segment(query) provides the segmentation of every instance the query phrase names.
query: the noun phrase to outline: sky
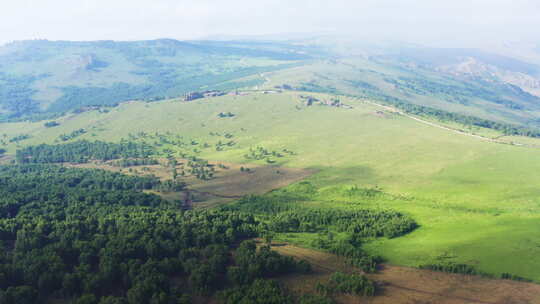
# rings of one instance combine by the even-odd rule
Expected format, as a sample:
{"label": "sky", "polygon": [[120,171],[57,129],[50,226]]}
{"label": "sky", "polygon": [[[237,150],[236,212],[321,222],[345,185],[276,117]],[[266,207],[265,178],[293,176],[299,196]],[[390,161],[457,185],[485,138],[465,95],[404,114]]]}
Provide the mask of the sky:
{"label": "sky", "polygon": [[540,0],[44,0],[43,0],[3,0],[0,11],[0,44],[15,40],[38,39],[61,40],[138,40],[162,38],[187,39],[197,39],[220,36],[250,36],[295,33],[351,35],[357,37],[390,39],[413,42],[462,42],[515,40],[537,41],[540,45]]}

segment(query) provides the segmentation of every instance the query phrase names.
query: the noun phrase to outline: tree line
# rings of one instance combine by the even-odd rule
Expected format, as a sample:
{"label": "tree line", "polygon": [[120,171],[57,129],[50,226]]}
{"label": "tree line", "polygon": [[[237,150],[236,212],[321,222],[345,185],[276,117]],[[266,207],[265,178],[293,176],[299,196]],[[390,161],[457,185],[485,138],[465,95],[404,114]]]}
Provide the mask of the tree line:
{"label": "tree line", "polygon": [[[301,182],[286,188],[263,195],[252,195],[243,197],[235,203],[223,206],[223,210],[244,212],[257,215],[261,220],[261,226],[264,233],[271,235],[277,233],[296,233],[300,232],[317,233],[317,237],[311,242],[311,246],[345,257],[352,266],[361,268],[364,272],[376,272],[378,264],[383,261],[381,257],[372,255],[362,249],[362,244],[366,238],[386,237],[391,238],[402,236],[412,231],[418,227],[417,223],[410,217],[404,214],[390,210],[377,210],[367,209],[347,210],[307,207],[301,202],[314,200],[318,189],[308,182]],[[334,238],[334,234],[346,232],[346,238]]]}
{"label": "tree line", "polygon": [[125,141],[118,143],[114,143],[99,141],[93,141],[81,140],[70,143],[57,145],[42,144],[34,146],[30,146],[17,150],[16,157],[18,163],[59,163],[63,162],[80,163],[86,163],[92,160],[106,161],[111,160],[125,158],[147,158],[155,151],[152,147],[144,143],[138,143]]}

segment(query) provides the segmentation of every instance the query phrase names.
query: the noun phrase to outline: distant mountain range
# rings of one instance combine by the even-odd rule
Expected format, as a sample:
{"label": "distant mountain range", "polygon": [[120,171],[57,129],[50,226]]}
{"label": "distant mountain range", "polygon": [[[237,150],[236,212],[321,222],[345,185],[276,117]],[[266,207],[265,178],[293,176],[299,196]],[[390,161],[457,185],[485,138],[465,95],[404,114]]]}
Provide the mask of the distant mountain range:
{"label": "distant mountain range", "polygon": [[[296,89],[321,91],[409,103],[504,122],[540,128],[540,53],[538,48],[519,49],[510,45],[491,51],[467,48],[437,48],[406,44],[372,44],[362,41],[310,36],[302,39],[295,37],[271,41],[267,39],[246,40],[180,41],[169,39],[126,42],[109,41],[77,42],[37,40],[14,42],[0,47],[0,120],[24,119],[31,117],[45,117],[88,106],[111,105],[134,99],[151,101],[174,97],[198,90],[228,90],[265,85],[287,84]],[[262,74],[274,74],[272,83]]]}
{"label": "distant mountain range", "polygon": [[91,105],[108,105],[132,99],[143,99],[152,100],[178,96],[185,93],[202,88],[230,89],[255,84],[261,79],[242,79],[262,72],[285,68],[311,58],[307,51],[301,47],[276,43],[252,42],[225,43],[216,41],[186,42],[167,39],[150,41],[119,42],[112,41],[78,42],[37,40],[16,42],[0,47],[0,112],[5,117],[19,117],[34,113],[69,111],[79,107]]}

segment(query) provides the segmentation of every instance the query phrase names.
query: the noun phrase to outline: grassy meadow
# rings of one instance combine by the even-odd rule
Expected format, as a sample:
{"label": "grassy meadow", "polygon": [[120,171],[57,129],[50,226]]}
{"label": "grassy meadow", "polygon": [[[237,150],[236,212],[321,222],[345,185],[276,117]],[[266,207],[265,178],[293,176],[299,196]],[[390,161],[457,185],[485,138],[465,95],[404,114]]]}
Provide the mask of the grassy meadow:
{"label": "grassy meadow", "polygon": [[[251,148],[261,147],[273,151],[293,151],[290,155],[273,159],[274,164],[288,167],[314,169],[318,172],[305,179],[318,189],[312,201],[303,203],[325,208],[389,208],[411,215],[421,227],[404,237],[372,241],[364,246],[371,252],[381,255],[391,264],[415,266],[443,259],[474,265],[481,271],[496,274],[507,272],[540,282],[540,153],[537,149],[492,143],[423,124],[356,99],[341,97],[341,101],[353,108],[334,107],[315,104],[307,107],[300,95],[309,95],[327,101],[334,96],[300,92],[265,94],[258,92],[243,96],[225,96],[188,102],[173,100],[150,103],[135,102],[125,103],[106,112],[94,110],[75,115],[71,114],[56,120],[61,125],[46,129],[42,122],[0,123],[0,135],[7,142],[15,136],[26,134],[31,138],[6,145],[8,154],[13,154],[18,146],[59,142],[59,136],[83,128],[88,132],[75,139],[119,141],[139,132],[181,135],[186,139],[197,141],[193,153],[205,159],[251,165],[265,165],[266,161],[245,158]],[[372,197],[348,195],[347,190],[354,186],[365,188],[379,187],[383,194]],[[283,239],[307,246],[312,235],[279,235]],[[218,152],[213,146],[229,133],[234,144]],[[233,117],[220,117],[220,113],[233,113]],[[209,143],[207,148],[201,147],[202,143]]]}

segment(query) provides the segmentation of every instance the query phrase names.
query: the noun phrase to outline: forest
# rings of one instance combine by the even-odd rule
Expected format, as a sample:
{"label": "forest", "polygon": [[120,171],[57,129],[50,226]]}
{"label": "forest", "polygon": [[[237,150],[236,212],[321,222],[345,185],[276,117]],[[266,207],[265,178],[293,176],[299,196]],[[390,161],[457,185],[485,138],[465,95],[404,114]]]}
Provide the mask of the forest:
{"label": "forest", "polygon": [[[307,182],[301,182],[288,188],[271,192],[265,195],[253,195],[244,197],[235,203],[223,206],[222,209],[230,211],[238,211],[256,215],[260,218],[265,231],[264,237],[272,237],[277,234],[283,234],[305,232],[313,233],[317,235],[310,245],[314,248],[332,253],[345,258],[350,265],[361,268],[365,272],[376,272],[378,265],[384,260],[380,257],[372,255],[363,250],[362,245],[366,240],[381,237],[392,238],[404,235],[416,229],[418,225],[411,217],[391,210],[363,209],[348,211],[337,209],[325,209],[306,206],[303,202],[315,200],[317,188]],[[336,236],[345,233],[345,238]]]}
{"label": "forest", "polygon": [[[266,247],[256,250],[255,242],[247,240],[257,235],[258,221],[248,214],[209,210],[183,212],[178,204],[166,202],[157,196],[143,193],[139,190],[155,187],[156,180],[110,173],[101,170],[69,169],[53,165],[0,166],[1,202],[0,232],[2,251],[0,270],[1,303],[44,303],[51,298],[74,298],[76,303],[189,303],[189,294],[211,294],[216,291],[251,282],[256,278],[264,278],[295,271],[309,271],[309,265],[277,254]],[[230,253],[235,255],[233,263]]]}
{"label": "forest", "polygon": [[[280,255],[265,244],[258,245],[253,239],[259,237],[267,239],[273,234],[285,231],[321,231],[330,226],[350,234],[350,239],[330,244],[332,249],[347,256],[344,246],[352,246],[355,253],[361,252],[360,239],[369,236],[398,236],[414,229],[415,223],[408,217],[392,212],[360,211],[350,214],[342,212],[324,212],[291,208],[264,210],[262,202],[269,200],[271,205],[278,205],[283,198],[245,197],[238,204],[215,209],[183,210],[181,201],[170,202],[142,191],[163,187],[162,182],[151,176],[130,176],[97,169],[68,168],[53,164],[46,164],[42,157],[35,163],[24,163],[27,158],[22,157],[22,164],[0,166],[0,303],[45,303],[53,299],[66,299],[78,303],[157,303],[190,303],[193,297],[213,297],[224,303],[333,303],[333,294],[346,293],[369,296],[376,294],[376,284],[360,274],[335,274],[330,280],[319,287],[316,294],[298,295],[290,292],[276,280],[280,275],[311,272],[311,266],[307,262]],[[124,150],[113,150],[122,146],[102,146],[115,152],[97,154],[90,149],[86,156],[106,158]],[[299,191],[298,197],[289,196],[289,203],[302,197],[306,191]],[[302,184],[299,189],[310,188]]]}
{"label": "forest", "polygon": [[[0,105],[5,109],[9,110],[12,113],[6,117],[6,119],[23,115],[23,114],[37,111],[38,107],[38,103],[32,99],[32,95],[37,91],[31,88],[31,84],[41,78],[34,76],[15,76],[0,72]],[[0,121],[2,117],[0,114]]]}
{"label": "forest", "polygon": [[30,146],[17,150],[16,158],[19,163],[59,163],[63,162],[80,163],[85,163],[91,160],[96,160],[105,161],[126,158],[146,158],[154,152],[153,147],[142,143],[128,142],[112,143],[100,141],[90,141],[82,140],[65,144],[57,145],[53,145],[43,144],[35,146]]}

